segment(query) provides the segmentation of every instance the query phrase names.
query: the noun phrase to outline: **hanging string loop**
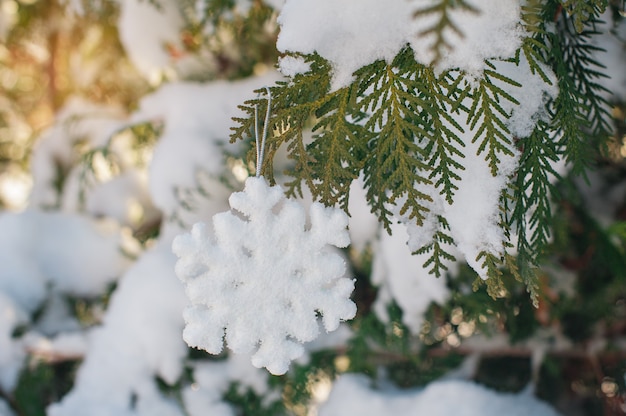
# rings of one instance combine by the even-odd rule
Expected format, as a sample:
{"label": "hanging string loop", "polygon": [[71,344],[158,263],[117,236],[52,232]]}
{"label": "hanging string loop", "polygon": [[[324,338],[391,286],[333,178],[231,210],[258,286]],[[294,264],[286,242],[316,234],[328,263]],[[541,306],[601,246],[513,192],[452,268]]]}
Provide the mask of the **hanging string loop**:
{"label": "hanging string loop", "polygon": [[271,91],[269,87],[265,87],[267,98],[267,107],[263,127],[261,135],[259,135],[258,114],[258,104],[255,105],[254,122],[254,128],[256,148],[256,175],[257,177],[261,176],[262,167],[264,159],[265,149],[265,145],[268,133],[271,110]]}

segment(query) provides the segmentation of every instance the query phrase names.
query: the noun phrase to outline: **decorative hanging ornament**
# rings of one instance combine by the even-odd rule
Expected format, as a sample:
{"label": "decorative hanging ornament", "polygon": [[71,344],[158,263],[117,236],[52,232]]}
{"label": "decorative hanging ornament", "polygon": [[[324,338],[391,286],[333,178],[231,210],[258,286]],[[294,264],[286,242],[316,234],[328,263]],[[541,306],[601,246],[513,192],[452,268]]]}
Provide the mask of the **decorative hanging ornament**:
{"label": "decorative hanging ornament", "polygon": [[346,264],[338,249],[349,245],[348,217],[342,210],[313,202],[308,222],[305,209],[299,202],[285,198],[281,186],[270,186],[260,174],[271,103],[268,90],[268,106],[261,144],[258,140],[258,129],[255,124],[257,143],[257,176],[247,178],[243,192],[233,193],[228,200],[232,210],[213,215],[212,230],[203,223],[195,224],[190,232],[176,237],[173,243],[173,251],[179,258],[175,271],[185,285],[191,303],[184,311],[185,326],[183,337],[187,344],[219,355],[225,342],[234,353],[251,354],[254,367],[266,367],[272,374],[285,374],[291,361],[304,353],[303,343],[316,339],[320,331],[319,315],[326,331],[335,331],[341,321],[353,318],[357,307],[349,298],[354,288],[354,280],[345,277]]}

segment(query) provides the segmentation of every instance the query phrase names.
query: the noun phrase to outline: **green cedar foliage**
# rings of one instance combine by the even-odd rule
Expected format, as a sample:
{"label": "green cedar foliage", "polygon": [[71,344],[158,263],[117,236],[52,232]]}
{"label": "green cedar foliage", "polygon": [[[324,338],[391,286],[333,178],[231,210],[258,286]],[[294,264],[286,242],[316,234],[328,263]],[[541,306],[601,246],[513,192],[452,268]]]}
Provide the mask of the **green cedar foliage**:
{"label": "green cedar foliage", "polygon": [[447,260],[454,261],[455,257],[450,254],[445,248],[447,246],[452,246],[454,242],[453,238],[447,233],[449,230],[449,225],[445,218],[439,215],[437,218],[439,228],[434,234],[432,243],[425,246],[418,250],[415,254],[420,254],[431,253],[431,255],[424,264],[424,267],[429,269],[429,273],[433,274],[438,277],[442,276],[448,269],[444,261]]}
{"label": "green cedar foliage", "polygon": [[562,5],[571,17],[575,28],[578,33],[583,32],[586,21],[592,20],[597,16],[605,11],[608,5],[608,0],[561,0]]}
{"label": "green cedar foliage", "polygon": [[465,35],[450,17],[450,11],[457,9],[474,13],[479,13],[479,11],[465,0],[440,0],[433,5],[416,11],[413,17],[422,17],[430,15],[437,15],[438,17],[434,24],[419,33],[420,36],[424,36],[433,35],[435,39],[431,45],[431,49],[434,55],[433,59],[433,63],[438,63],[445,52],[453,49],[453,45],[449,43],[445,36],[446,30],[450,30],[459,37],[463,37]]}
{"label": "green cedar foliage", "polygon": [[[606,7],[602,1],[588,7],[581,1],[531,0],[522,7],[522,24],[528,33],[512,62],[517,65],[526,65],[548,85],[556,83],[560,91],[558,98],[546,101],[546,118],[538,121],[529,137],[513,137],[508,127],[509,113],[506,108],[520,103],[508,90],[524,87],[498,71],[495,59],[488,62],[481,78],[475,80],[454,69],[438,73],[433,69],[436,63],[425,65],[415,61],[413,51],[407,46],[391,62],[377,61],[355,71],[352,84],[335,91],[330,90],[331,68],[329,63],[316,54],[302,56],[310,65],[310,70],[271,87],[272,102],[270,128],[263,168],[266,177],[273,178],[272,158],[279,147],[284,145],[293,164],[287,173],[292,178],[287,185],[289,195],[302,195],[304,183],[316,199],[328,205],[338,205],[347,210],[351,183],[363,174],[368,204],[388,231],[395,214],[422,226],[432,208],[433,199],[427,188],[434,189],[450,204],[460,185],[465,145],[462,139],[463,129],[455,120],[463,116],[474,133],[472,137],[494,176],[499,175],[502,156],[512,156],[514,147],[521,152],[518,170],[500,197],[501,225],[505,236],[517,235],[516,259],[510,255],[511,243],[505,242],[502,255],[484,250],[476,259],[488,273],[488,292],[495,297],[503,290],[502,269],[509,269],[508,275],[524,282],[536,304],[538,287],[537,267],[551,238],[552,206],[555,195],[554,182],[560,177],[552,166],[563,157],[579,175],[589,168],[598,148],[611,130],[607,103],[601,94],[605,91],[598,81],[603,76],[602,67],[595,57],[601,50],[593,44],[600,12]],[[417,252],[431,254],[425,265],[437,277],[446,271],[445,262],[454,258],[449,247],[454,244],[446,219],[437,214],[436,228],[431,241]],[[454,6],[474,12],[464,1],[442,1],[415,14],[438,15],[438,23],[421,35],[435,35],[433,50],[436,59],[448,46],[443,31],[459,32],[447,15]],[[264,114],[267,104],[264,90],[259,90],[259,97],[242,105],[245,116],[237,118],[231,140],[248,140],[254,131],[255,113]]]}
{"label": "green cedar foliage", "polygon": [[477,88],[472,92],[472,105],[468,113],[468,120],[472,130],[480,123],[478,128],[471,142],[480,141],[478,153],[487,152],[485,159],[489,162],[489,166],[493,176],[497,175],[501,160],[497,157],[500,153],[505,155],[512,156],[510,133],[506,123],[510,115],[504,109],[500,102],[507,101],[516,104],[520,104],[517,100],[497,85],[497,80],[518,87],[522,87],[519,83],[496,72],[492,64],[488,63],[492,69],[485,70]]}

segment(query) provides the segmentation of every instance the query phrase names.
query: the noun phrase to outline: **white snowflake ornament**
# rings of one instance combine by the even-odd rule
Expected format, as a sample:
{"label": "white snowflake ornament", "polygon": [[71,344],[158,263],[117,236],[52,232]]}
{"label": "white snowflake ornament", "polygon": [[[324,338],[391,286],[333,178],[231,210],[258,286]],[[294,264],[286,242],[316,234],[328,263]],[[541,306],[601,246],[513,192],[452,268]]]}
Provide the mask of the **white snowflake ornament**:
{"label": "white snowflake ornament", "polygon": [[178,236],[173,243],[173,251],[179,258],[176,267],[177,276],[184,282],[191,305],[183,312],[186,323],[183,336],[188,345],[216,354],[222,351],[224,339],[229,348],[236,353],[252,354],[252,364],[257,367],[266,367],[272,374],[285,374],[291,361],[304,353],[303,343],[314,340],[319,334],[318,313],[327,332],[338,328],[340,321],[353,318],[357,307],[349,298],[354,288],[354,281],[345,277],[346,265],[335,247],[346,247],[350,242],[347,229],[348,217],[341,209],[328,207],[316,202],[310,207],[310,224],[307,228],[306,210],[297,202],[286,198],[280,186],[269,186],[264,177],[251,177],[246,180],[244,191],[232,194],[229,199],[231,210],[213,216],[213,234],[204,223],[195,224],[191,233]]}

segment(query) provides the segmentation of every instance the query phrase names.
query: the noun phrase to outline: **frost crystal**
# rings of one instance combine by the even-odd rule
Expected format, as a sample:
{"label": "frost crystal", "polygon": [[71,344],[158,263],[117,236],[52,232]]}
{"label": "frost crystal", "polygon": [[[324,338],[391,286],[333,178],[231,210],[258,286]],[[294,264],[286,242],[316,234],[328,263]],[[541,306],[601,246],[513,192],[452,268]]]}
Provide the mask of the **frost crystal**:
{"label": "frost crystal", "polygon": [[284,374],[287,370],[290,362],[304,353],[302,343],[314,340],[319,333],[318,312],[327,331],[334,331],[342,320],[354,318],[356,307],[349,297],[354,288],[354,281],[343,276],[346,270],[344,261],[334,247],[346,247],[350,242],[347,229],[348,217],[343,211],[314,202],[310,209],[310,227],[307,227],[306,211],[298,202],[285,198],[280,186],[269,186],[263,177],[251,177],[246,180],[244,191],[232,194],[229,199],[232,210],[220,213],[213,217],[214,236],[204,223],[196,223],[190,233],[178,236],[173,243],[173,252],[180,257],[175,272],[184,283],[191,303],[184,312],[186,326],[182,336],[190,346],[201,348],[213,354],[222,352],[224,335],[228,347],[235,353],[253,354],[252,362],[255,367],[266,367],[272,374]]}

